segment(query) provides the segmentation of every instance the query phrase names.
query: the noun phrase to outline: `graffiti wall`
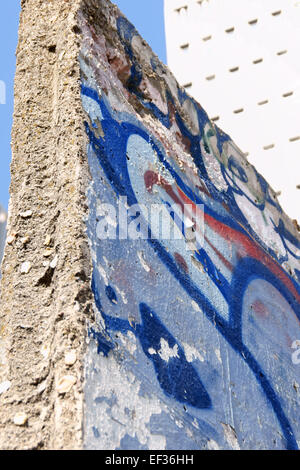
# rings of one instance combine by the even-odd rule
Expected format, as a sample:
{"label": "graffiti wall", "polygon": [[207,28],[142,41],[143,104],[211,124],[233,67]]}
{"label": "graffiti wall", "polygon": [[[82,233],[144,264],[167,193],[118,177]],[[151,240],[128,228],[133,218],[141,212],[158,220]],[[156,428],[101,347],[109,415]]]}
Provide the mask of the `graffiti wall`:
{"label": "graffiti wall", "polygon": [[300,238],[297,226],[282,212],[273,190],[249,163],[236,144],[211,121],[201,106],[188,96],[148,47],[135,29],[120,13],[104,1],[90,13],[94,21],[86,21],[86,14],[79,17],[83,40],[81,52],[82,102],[86,115],[87,155],[91,178],[88,194],[89,216],[86,222],[93,262],[93,289],[96,321],[89,328],[89,343],[85,366],[85,447],[89,449],[297,449],[300,444],[300,324]]}

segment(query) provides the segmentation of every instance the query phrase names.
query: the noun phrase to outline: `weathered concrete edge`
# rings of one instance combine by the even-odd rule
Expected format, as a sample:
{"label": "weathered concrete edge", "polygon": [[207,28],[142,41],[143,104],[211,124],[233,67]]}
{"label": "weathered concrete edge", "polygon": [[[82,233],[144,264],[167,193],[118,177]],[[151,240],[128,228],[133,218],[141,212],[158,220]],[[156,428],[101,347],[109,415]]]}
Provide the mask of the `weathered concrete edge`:
{"label": "weathered concrete edge", "polygon": [[[76,19],[81,0],[71,2],[35,0],[22,1],[15,83],[14,123],[12,133],[11,198],[9,206],[8,237],[3,264],[3,272],[1,304],[1,361],[0,382],[6,382],[10,387],[1,395],[0,428],[0,449],[73,449],[82,447],[83,372],[82,360],[84,352],[87,320],[92,318],[90,282],[91,266],[85,232],[84,218],[86,214],[85,195],[88,178],[88,171],[85,154],[86,144],[80,95],[80,77],[78,59],[80,44]],[[69,350],[76,354],[76,362],[72,365],[66,365],[65,355]],[[17,426],[13,420],[19,412],[23,414],[23,425]]]}

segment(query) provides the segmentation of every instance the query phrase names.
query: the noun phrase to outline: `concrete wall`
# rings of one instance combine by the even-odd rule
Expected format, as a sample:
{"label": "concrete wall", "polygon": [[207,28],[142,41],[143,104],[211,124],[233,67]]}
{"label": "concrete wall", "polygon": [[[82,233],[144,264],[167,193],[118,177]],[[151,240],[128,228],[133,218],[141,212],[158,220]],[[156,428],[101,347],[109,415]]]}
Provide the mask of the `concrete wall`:
{"label": "concrete wall", "polygon": [[[297,448],[300,439],[299,418],[300,271],[299,260],[300,239],[297,228],[281,209],[273,191],[228,136],[210,121],[202,107],[187,95],[127,20],[107,0],[84,0],[76,2],[41,2],[23,1],[16,83],[13,172],[8,229],[9,235],[3,267],[1,333],[1,401],[0,447],[7,448],[164,449],[262,449]],[[160,237],[158,226],[149,222],[148,211],[154,206],[162,211],[162,229],[170,225],[176,237]],[[21,118],[25,103],[30,107]],[[128,222],[128,237],[123,228]]]}
{"label": "concrete wall", "polygon": [[[84,235],[85,193],[86,165],[83,117],[81,110],[78,57],[79,45],[76,16],[80,1],[67,2],[59,0],[22,0],[15,84],[14,121],[12,135],[12,154],[10,200],[8,218],[8,238],[2,267],[0,332],[0,447],[6,449],[80,448],[82,440],[82,367],[81,358],[85,345],[86,320],[89,316],[89,259]],[[69,352],[76,360],[70,366]]]}

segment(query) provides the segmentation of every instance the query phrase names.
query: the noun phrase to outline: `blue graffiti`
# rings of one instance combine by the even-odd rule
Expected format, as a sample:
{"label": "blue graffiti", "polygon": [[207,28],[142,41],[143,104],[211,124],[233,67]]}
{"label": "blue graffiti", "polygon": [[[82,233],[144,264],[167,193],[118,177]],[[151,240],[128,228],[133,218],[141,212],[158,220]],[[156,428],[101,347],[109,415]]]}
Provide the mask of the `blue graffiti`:
{"label": "blue graffiti", "polygon": [[[180,104],[182,105],[185,101],[189,100],[197,113],[200,131],[200,135],[193,135],[188,129],[179,113],[176,113],[176,121],[182,135],[185,138],[190,142],[190,152],[193,159],[199,170],[201,177],[205,182],[213,199],[222,203],[224,202],[230,207],[233,217],[244,226],[259,243],[264,246],[264,243],[255,232],[249,224],[247,219],[236,204],[235,193],[244,196],[252,205],[261,210],[263,210],[268,203],[277,209],[282,214],[282,209],[279,204],[270,194],[269,186],[262,176],[252,167],[256,175],[258,186],[263,195],[263,201],[259,202],[251,199],[236,183],[226,168],[222,165],[221,170],[225,181],[229,183],[229,187],[226,193],[218,191],[209,177],[201,154],[200,143],[202,137],[207,151],[210,154],[209,137],[216,135],[219,152],[222,153],[222,146],[225,142],[230,141],[230,137],[216,126],[213,128],[211,127],[206,135],[204,129],[206,124],[210,123],[209,119],[206,113],[197,103],[193,98],[188,96],[184,89],[178,87],[177,91]],[[139,87],[142,81],[141,68],[135,55],[132,48],[132,40],[139,34],[132,24],[124,17],[119,17],[117,21],[118,31],[120,39],[128,56],[133,64],[131,71],[131,75],[127,84],[127,88],[138,98],[139,102],[155,116],[165,127],[169,129],[171,124],[170,115],[170,107],[176,107],[171,91],[166,86],[166,99],[168,106],[168,113],[164,114],[161,111],[153,102],[146,101]],[[232,155],[229,159],[229,169],[234,170],[232,174],[237,176],[240,181],[247,182],[247,177],[244,170],[235,158]],[[285,237],[288,231],[288,237],[294,237],[287,229],[282,230],[284,224],[281,219],[278,230],[282,237]],[[278,258],[278,253],[266,246],[265,248],[273,258]],[[279,262],[282,263],[288,259],[288,255],[279,257]],[[156,65],[154,64],[153,71],[155,72]],[[129,83],[135,85],[130,87]],[[298,240],[296,247],[300,244]]]}
{"label": "blue graffiti", "polygon": [[[211,401],[209,396],[198,376],[193,366],[187,362],[183,349],[178,345],[176,341],[164,326],[154,312],[145,304],[141,304],[140,309],[142,324],[137,327],[137,334],[139,338],[144,352],[147,357],[152,360],[156,371],[158,380],[162,388],[167,395],[173,397],[182,403],[187,403],[192,406],[202,409],[211,407]],[[177,346],[177,355],[167,361],[158,354],[149,354],[151,348],[156,351],[160,350],[162,337],[166,341],[170,348]]]}
{"label": "blue graffiti", "polygon": [[[107,357],[109,352],[115,347],[112,339],[109,339],[109,331],[119,331],[125,333],[129,331],[133,332],[139,340],[145,354],[152,362],[154,366],[159,384],[168,397],[172,397],[182,403],[186,403],[197,408],[202,409],[211,407],[211,400],[206,390],[193,366],[187,362],[183,349],[162,323],[156,314],[146,304],[140,303],[140,310],[142,323],[132,327],[127,321],[106,315],[102,307],[94,276],[92,286],[97,307],[101,313],[105,321],[106,329],[105,335],[92,329],[91,334],[98,344],[98,353],[101,352]],[[175,356],[166,361],[159,353],[162,339],[165,340],[167,345],[173,350],[175,346]]]}
{"label": "blue graffiti", "polygon": [[[104,96],[100,98],[96,91],[83,85],[81,94],[92,99],[99,105],[103,118],[101,125],[105,137],[96,137],[93,128],[86,121],[85,126],[89,141],[110,184],[118,196],[126,196],[130,205],[137,204],[138,200],[132,187],[128,171],[126,153],[128,139],[133,134],[139,135],[152,146],[162,164],[170,173],[182,191],[196,204],[203,204],[208,215],[240,234],[258,241],[268,255],[280,264],[288,259],[288,255],[280,256],[272,249],[266,246],[252,228],[236,203],[235,194],[242,195],[258,209],[263,210],[267,201],[281,212],[280,206],[270,196],[268,185],[258,173],[257,180],[264,197],[264,201],[253,201],[240,187],[238,182],[247,183],[247,174],[233,155],[229,158],[228,167],[221,165],[222,174],[228,185],[228,189],[221,191],[217,189],[207,174],[199,142],[203,139],[206,153],[210,152],[208,138],[214,134],[207,135],[202,131],[209,120],[204,111],[179,88],[179,101],[191,100],[197,112],[200,131],[200,135],[194,136],[188,129],[180,115],[176,111],[176,122],[182,134],[190,144],[190,152],[201,178],[205,182],[212,199],[221,205],[225,204],[228,210],[214,209],[197,189],[190,188],[166,159],[159,142],[140,125],[123,115],[115,118],[116,113],[111,110]],[[164,265],[194,302],[198,305],[209,320],[250,368],[276,415],[286,442],[287,449],[298,449],[297,442],[292,428],[273,387],[260,365],[243,342],[242,321],[242,300],[248,286],[253,279],[264,279],[274,286],[289,304],[300,321],[300,306],[294,294],[261,262],[246,256],[235,265],[231,282],[227,281],[204,248],[195,252],[196,259],[203,265],[206,272],[214,284],[221,292],[229,307],[229,321],[225,320],[212,304],[205,294],[178,265],[173,257],[159,241],[150,237],[147,241]],[[138,339],[147,358],[151,360],[160,386],[167,396],[200,409],[211,408],[213,404],[195,369],[187,362],[183,349],[163,324],[156,313],[145,303],[140,304],[141,323],[133,327],[129,321],[107,315],[103,309],[95,278],[93,278],[93,291],[96,304],[105,322],[105,331],[100,333],[92,330],[91,335],[98,341],[98,350],[106,356],[115,347],[110,335],[110,331],[133,332]],[[150,111],[165,127],[170,128],[170,113],[164,114],[151,102],[146,101],[139,88],[142,78],[142,70],[131,48],[132,39],[137,33],[134,27],[123,18],[118,19],[119,36],[132,63],[131,76],[127,83],[127,89],[137,97],[142,105]],[[299,249],[300,243],[288,230],[280,218],[279,224],[273,228],[279,234],[287,253],[299,259],[291,249],[291,244]],[[177,354],[166,362],[159,353],[162,337],[171,348],[175,348]],[[217,128],[213,131],[217,138],[218,149],[221,154],[223,143],[229,141],[229,137]],[[105,292],[111,303],[115,305],[118,301],[114,288],[107,285]],[[292,276],[285,274],[295,291],[300,295],[300,287]],[[166,95],[168,104],[176,105],[168,89]],[[300,270],[295,270],[296,274],[300,280]]]}
{"label": "blue graffiti", "polygon": [[[246,287],[252,278],[266,278],[269,274],[263,264],[259,263],[254,266],[251,259],[244,260],[242,270],[238,265],[230,288],[226,287],[222,292],[227,292],[226,297],[231,306],[229,323],[217,312],[208,299],[193,282],[177,265],[174,259],[157,240],[151,238],[148,242],[164,264],[194,301],[198,304],[209,319],[222,334],[233,348],[238,352],[248,365],[256,377],[272,406],[280,424],[286,440],[287,449],[296,449],[297,445],[292,429],[273,388],[268,379],[251,353],[243,343],[242,338],[241,311],[241,300]],[[132,188],[128,172],[126,158],[126,146],[129,135],[133,133],[138,134],[150,141],[159,156],[162,152],[156,145],[153,138],[149,137],[144,130],[130,123],[119,123],[112,118],[104,99],[100,100],[97,96],[97,101],[104,117],[102,124],[105,138],[97,138],[86,122],[86,129],[91,144],[100,164],[105,172],[107,177],[117,194],[127,196],[128,200],[131,205],[138,202]],[[134,331],[128,321],[108,317],[102,312],[103,317],[105,318],[107,331],[114,330],[133,331],[141,341],[141,336],[137,333],[138,329]],[[300,319],[300,310],[299,305],[293,296],[276,278],[272,277],[271,281],[288,301]],[[199,256],[207,259],[206,265],[212,279],[216,278],[215,269],[204,250]],[[237,225],[233,218],[225,216],[226,223],[244,233],[243,227]],[[165,392],[169,391],[164,378],[170,371],[158,374],[161,381],[161,385]],[[89,88],[82,86],[82,93],[89,97],[94,96],[95,92]],[[205,390],[199,378],[195,390],[202,390],[199,396],[203,399]],[[193,193],[193,199],[202,204],[206,203]],[[210,207],[206,206],[207,212],[220,218]],[[218,277],[221,283],[216,281],[216,285],[224,285],[224,281],[218,272]],[[177,175],[176,181],[186,190],[185,186]],[[205,397],[204,404],[209,404],[209,397]],[[94,294],[97,302],[97,291],[94,286]],[[177,375],[173,376],[173,380],[179,379]],[[158,363],[154,365],[158,373]],[[98,309],[102,310],[98,300]],[[169,166],[168,162],[164,161],[165,166]],[[112,154],[114,158],[110,158]]]}

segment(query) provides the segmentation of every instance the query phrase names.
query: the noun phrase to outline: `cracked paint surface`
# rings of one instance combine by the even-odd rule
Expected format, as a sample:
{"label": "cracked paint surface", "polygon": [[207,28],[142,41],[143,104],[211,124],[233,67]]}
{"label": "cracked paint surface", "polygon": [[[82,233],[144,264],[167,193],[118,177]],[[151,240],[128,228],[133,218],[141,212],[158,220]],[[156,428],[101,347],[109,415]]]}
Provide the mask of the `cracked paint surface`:
{"label": "cracked paint surface", "polygon": [[[98,34],[81,18],[84,37],[81,56],[82,78],[82,102],[87,116],[85,126],[89,142],[87,153],[91,176],[87,228],[93,260],[93,287],[97,325],[90,329],[86,368],[85,447],[96,449],[296,449],[300,438],[298,389],[293,385],[300,380],[300,369],[291,360],[293,342],[300,337],[300,238],[294,226],[282,211],[271,188],[249,163],[232,140],[213,124],[199,105],[185,94],[143,43],[133,27],[122,16],[108,19],[117,32],[120,47],[112,51],[102,35]],[[112,204],[117,210],[120,199],[125,197],[129,206],[141,203],[141,216],[146,221],[146,210],[153,204],[164,205],[163,218],[170,220],[178,236],[175,240],[160,239],[154,232],[149,239],[126,240],[114,239],[99,240],[96,227],[101,217],[100,204]],[[203,212],[204,230],[196,233],[196,242],[187,250],[187,234],[198,206]],[[145,62],[154,74],[164,74],[164,87],[144,72]],[[185,203],[191,206],[190,220],[185,219],[180,209]],[[176,218],[169,208],[174,202],[179,206]]]}

